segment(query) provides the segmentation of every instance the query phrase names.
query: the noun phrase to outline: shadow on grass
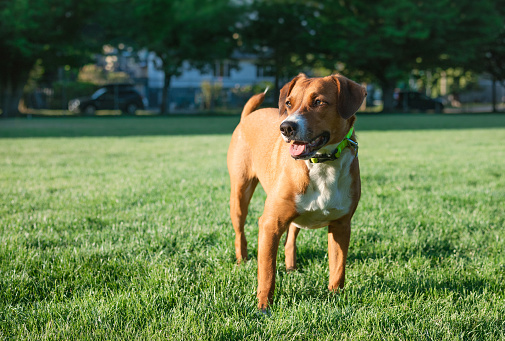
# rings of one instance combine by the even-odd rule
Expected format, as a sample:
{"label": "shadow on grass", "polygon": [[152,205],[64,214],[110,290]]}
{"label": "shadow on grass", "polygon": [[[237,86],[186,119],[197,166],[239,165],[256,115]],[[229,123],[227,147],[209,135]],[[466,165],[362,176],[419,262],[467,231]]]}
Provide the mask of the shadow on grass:
{"label": "shadow on grass", "polygon": [[[0,119],[0,138],[49,137],[88,137],[109,136],[113,137],[130,136],[198,135],[207,134],[231,134],[239,121],[239,115],[208,114],[202,115],[179,114],[166,116],[109,116],[87,117],[64,116]],[[374,130],[379,131],[407,130],[465,129],[482,128],[505,128],[505,114],[398,114],[372,114],[358,113],[358,119],[356,125],[358,131]]]}
{"label": "shadow on grass", "polygon": [[[368,284],[357,288],[353,288],[349,290],[357,290],[356,296],[366,295],[377,289],[383,292],[388,291],[396,293],[402,293],[412,297],[431,297],[436,296],[441,297],[455,295],[456,298],[467,296],[471,293],[482,294],[486,292],[499,292],[504,291],[503,276],[495,276],[491,274],[487,274],[471,264],[471,259],[465,255],[458,256],[458,259],[465,259],[470,263],[463,269],[455,269],[452,263],[445,261],[454,255],[451,245],[442,245],[441,249],[428,247],[429,251],[425,252],[426,247],[421,248],[421,255],[414,256],[409,252],[398,256],[393,263],[383,255],[375,254],[370,254],[366,257],[351,255],[347,258],[348,265],[368,259],[373,260],[380,259],[385,264],[384,268],[369,271],[359,276],[369,277],[365,280]],[[327,251],[323,248],[304,248],[298,255],[298,272],[303,274],[307,268],[311,267],[312,262],[324,259]],[[421,263],[424,257],[431,261],[421,272],[421,276],[416,270],[407,276],[394,276],[397,266],[407,266],[409,260],[413,257],[420,257]],[[324,293],[320,297],[324,302],[331,293],[327,293],[316,288],[315,292]],[[318,297],[317,293],[313,293],[312,297]],[[387,267],[385,263],[395,264]],[[348,271],[357,271],[355,268]]]}
{"label": "shadow on grass", "polygon": [[142,136],[189,135],[218,134],[230,134],[239,121],[239,115],[171,115],[169,116],[108,116],[86,117],[46,117],[5,119],[0,121],[0,138],[39,137],[109,137]]}

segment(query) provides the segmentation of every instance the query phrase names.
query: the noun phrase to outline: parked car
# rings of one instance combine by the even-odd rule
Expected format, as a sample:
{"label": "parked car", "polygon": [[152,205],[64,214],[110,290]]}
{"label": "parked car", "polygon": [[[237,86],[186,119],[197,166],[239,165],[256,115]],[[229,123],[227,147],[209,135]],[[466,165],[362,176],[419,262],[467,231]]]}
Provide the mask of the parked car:
{"label": "parked car", "polygon": [[443,111],[444,107],[443,103],[440,100],[431,98],[422,93],[411,91],[401,91],[395,95],[395,108],[401,110],[409,110],[413,109],[422,111],[433,110],[438,113]]}
{"label": "parked car", "polygon": [[83,113],[89,115],[94,115],[97,110],[115,110],[119,109],[123,112],[133,115],[139,109],[144,109],[146,106],[145,100],[134,87],[132,84],[111,84],[100,88],[94,93],[91,96],[78,98],[70,100],[68,104],[68,109],[73,112]]}

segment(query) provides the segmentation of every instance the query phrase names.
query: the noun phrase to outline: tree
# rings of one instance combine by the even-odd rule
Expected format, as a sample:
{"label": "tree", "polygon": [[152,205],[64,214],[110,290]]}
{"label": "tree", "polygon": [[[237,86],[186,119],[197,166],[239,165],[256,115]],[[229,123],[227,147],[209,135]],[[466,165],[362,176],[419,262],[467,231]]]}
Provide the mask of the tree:
{"label": "tree", "polygon": [[492,75],[494,79],[503,83],[505,82],[505,27],[487,47],[484,51],[483,61],[485,62],[484,67],[487,72]]}
{"label": "tree", "polygon": [[195,67],[204,69],[215,60],[228,58],[236,45],[233,35],[239,9],[232,0],[135,0],[131,1],[123,1],[124,8],[131,8],[131,12],[120,25],[123,35],[141,47],[153,52],[160,58],[162,63],[158,66],[164,72],[165,78],[162,96],[161,113],[164,114],[168,112],[168,92],[172,77],[180,75],[183,70],[183,63],[188,62]]}
{"label": "tree", "polygon": [[292,77],[299,73],[316,61],[317,48],[316,19],[319,14],[318,4],[309,1],[297,0],[254,0],[246,10],[248,15],[241,26],[240,35],[243,42],[243,50],[254,53],[259,60],[259,66],[271,68],[275,78],[273,91],[276,97],[279,92],[281,79]]}
{"label": "tree", "polygon": [[348,69],[362,71],[381,86],[383,94],[384,111],[393,110],[393,92],[398,81],[406,77],[413,68],[428,69],[436,67],[462,66],[471,67],[476,55],[487,39],[493,36],[498,26],[497,14],[493,9],[491,0],[474,1],[470,0],[426,0],[422,1],[406,0],[358,0],[337,2],[329,1],[325,2],[323,34],[320,38],[327,49],[328,61],[343,61]]}
{"label": "tree", "polygon": [[61,65],[80,64],[90,50],[97,45],[99,36],[90,23],[93,11],[100,7],[99,0],[0,0],[0,55],[0,107],[2,116],[6,117],[18,114],[18,106],[31,70],[38,61],[43,65]]}
{"label": "tree", "polygon": [[496,82],[500,82],[505,87],[505,29],[500,32],[500,33],[492,43],[488,47],[485,51],[484,58],[483,57],[484,63],[485,71],[491,75],[492,79],[492,111],[495,112],[497,111],[496,106],[497,99],[496,98]]}
{"label": "tree", "polygon": [[501,20],[501,28],[499,29],[494,37],[486,47],[482,50],[482,54],[478,55],[484,62],[484,70],[491,75],[493,82],[493,112],[496,112],[496,82],[500,82],[505,87],[505,0],[495,0],[495,10],[500,14]]}

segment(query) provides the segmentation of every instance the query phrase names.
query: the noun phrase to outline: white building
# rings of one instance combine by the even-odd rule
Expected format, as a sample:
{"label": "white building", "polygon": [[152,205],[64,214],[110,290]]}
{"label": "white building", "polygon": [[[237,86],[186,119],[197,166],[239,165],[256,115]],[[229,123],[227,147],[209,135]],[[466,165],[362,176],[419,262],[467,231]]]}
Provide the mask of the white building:
{"label": "white building", "polygon": [[[274,82],[274,78],[270,69],[257,65],[254,56],[235,53],[231,60],[216,62],[208,68],[207,72],[192,68],[189,63],[184,63],[182,75],[171,78],[169,96],[170,110],[198,109],[203,107],[203,102],[202,83],[222,88],[219,100],[220,104],[233,107],[242,105],[246,96],[239,95],[256,85]],[[161,102],[164,79],[164,73],[160,70],[161,60],[153,53],[146,54],[145,95],[148,99],[150,107],[159,107]]]}

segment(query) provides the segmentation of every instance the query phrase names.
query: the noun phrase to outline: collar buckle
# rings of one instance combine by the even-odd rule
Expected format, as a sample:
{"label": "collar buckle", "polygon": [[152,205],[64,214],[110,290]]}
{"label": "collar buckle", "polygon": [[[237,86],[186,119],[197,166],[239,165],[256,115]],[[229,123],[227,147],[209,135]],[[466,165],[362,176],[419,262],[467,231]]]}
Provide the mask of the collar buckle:
{"label": "collar buckle", "polygon": [[344,139],[348,141],[348,145],[350,145],[355,151],[355,157],[358,157],[358,142],[354,141],[349,138],[346,138]]}

